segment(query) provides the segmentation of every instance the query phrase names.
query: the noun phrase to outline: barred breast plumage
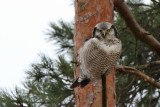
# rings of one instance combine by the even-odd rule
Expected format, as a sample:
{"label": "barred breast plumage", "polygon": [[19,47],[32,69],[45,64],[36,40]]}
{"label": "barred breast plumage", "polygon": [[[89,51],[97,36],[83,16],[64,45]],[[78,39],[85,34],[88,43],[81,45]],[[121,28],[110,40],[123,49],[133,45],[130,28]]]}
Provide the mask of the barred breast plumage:
{"label": "barred breast plumage", "polygon": [[80,75],[79,82],[83,80],[85,78],[90,78],[91,81],[96,81],[94,80],[100,79],[102,74],[107,73],[107,74],[110,73],[115,66],[120,56],[121,50],[121,42],[116,38],[113,40],[104,41],[100,41],[96,38],[93,38],[91,39],[85,43],[83,47],[79,50],[79,55],[78,60],[80,63]]}

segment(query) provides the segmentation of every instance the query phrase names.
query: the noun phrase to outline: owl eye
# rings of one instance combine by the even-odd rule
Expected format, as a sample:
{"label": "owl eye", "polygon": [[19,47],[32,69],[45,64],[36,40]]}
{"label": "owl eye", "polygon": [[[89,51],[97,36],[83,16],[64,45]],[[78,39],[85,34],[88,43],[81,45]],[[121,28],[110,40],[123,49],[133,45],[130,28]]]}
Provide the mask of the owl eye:
{"label": "owl eye", "polygon": [[102,31],[98,29],[97,28],[97,32],[100,33]]}
{"label": "owl eye", "polygon": [[111,31],[111,29],[108,29],[107,32],[110,33]]}

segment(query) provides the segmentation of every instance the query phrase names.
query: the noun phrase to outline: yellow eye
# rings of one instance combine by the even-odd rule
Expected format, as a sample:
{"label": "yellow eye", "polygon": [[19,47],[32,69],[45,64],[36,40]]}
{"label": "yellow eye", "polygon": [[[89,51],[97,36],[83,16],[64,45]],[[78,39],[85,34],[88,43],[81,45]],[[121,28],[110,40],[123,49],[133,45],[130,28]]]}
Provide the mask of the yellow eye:
{"label": "yellow eye", "polygon": [[97,32],[100,33],[101,31],[97,29]]}
{"label": "yellow eye", "polygon": [[111,31],[111,29],[109,29],[106,31],[110,33]]}

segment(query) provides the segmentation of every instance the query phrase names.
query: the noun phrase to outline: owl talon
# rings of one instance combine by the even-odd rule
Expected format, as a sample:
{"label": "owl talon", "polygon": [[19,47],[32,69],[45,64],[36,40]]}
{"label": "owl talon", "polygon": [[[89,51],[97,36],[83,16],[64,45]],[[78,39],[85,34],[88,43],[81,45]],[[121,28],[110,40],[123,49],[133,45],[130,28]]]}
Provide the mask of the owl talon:
{"label": "owl talon", "polygon": [[80,62],[77,62],[76,66],[79,66],[80,64]]}
{"label": "owl talon", "polygon": [[71,61],[71,63],[76,64],[74,65],[79,66],[80,64],[80,62],[76,61]]}
{"label": "owl talon", "polygon": [[89,40],[90,39],[87,35],[84,39],[85,42]]}

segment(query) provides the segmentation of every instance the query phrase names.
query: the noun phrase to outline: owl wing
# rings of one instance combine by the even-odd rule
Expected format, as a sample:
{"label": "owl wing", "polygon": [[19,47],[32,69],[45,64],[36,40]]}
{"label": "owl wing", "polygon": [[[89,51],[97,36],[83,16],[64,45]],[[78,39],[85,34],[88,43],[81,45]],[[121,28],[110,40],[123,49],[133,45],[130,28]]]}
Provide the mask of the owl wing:
{"label": "owl wing", "polygon": [[81,63],[80,66],[81,75],[82,73],[83,75],[88,77],[89,78],[97,78],[101,77],[102,73],[104,73],[108,68],[108,60],[107,53],[98,46],[100,46],[99,41],[98,39],[94,38],[92,39],[91,39],[84,44],[83,48],[80,49],[79,54],[79,62]]}

